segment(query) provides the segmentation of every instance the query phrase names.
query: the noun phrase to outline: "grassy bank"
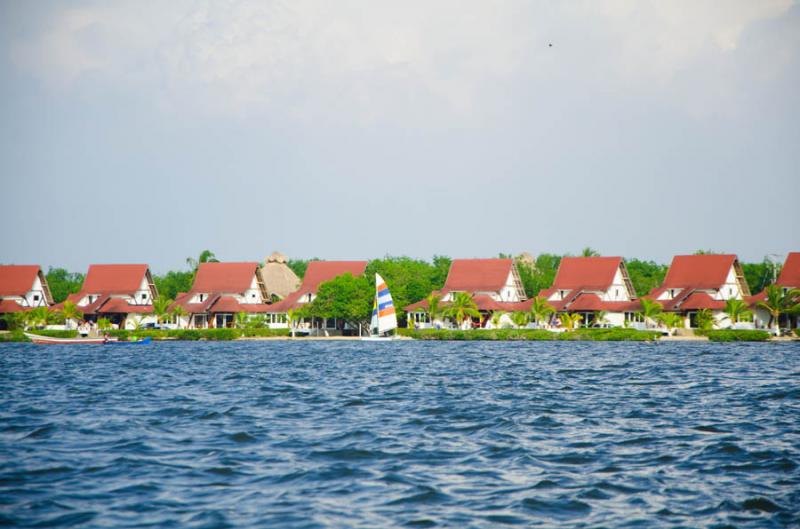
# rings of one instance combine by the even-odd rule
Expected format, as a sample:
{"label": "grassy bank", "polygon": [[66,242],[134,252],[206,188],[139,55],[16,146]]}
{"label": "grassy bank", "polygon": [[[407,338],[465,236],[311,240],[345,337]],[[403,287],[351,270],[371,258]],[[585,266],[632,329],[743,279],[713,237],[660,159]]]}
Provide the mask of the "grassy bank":
{"label": "grassy bank", "polygon": [[744,341],[751,342],[762,342],[770,340],[770,333],[762,330],[741,330],[724,329],[720,330],[696,330],[695,334],[708,337],[710,341],[719,342],[740,342]]}
{"label": "grassy bank", "polygon": [[244,337],[289,337],[291,332],[287,329],[239,329],[219,328],[217,329],[190,329],[168,330],[142,330],[138,331],[120,330],[109,331],[109,334],[122,340],[130,340],[148,337],[154,340],[172,340],[195,341],[201,340],[216,341],[229,341]]}
{"label": "grassy bank", "polygon": [[652,341],[661,334],[653,331],[639,331],[634,329],[612,328],[610,329],[579,329],[572,331],[559,333],[540,329],[479,329],[464,331],[427,329],[423,330],[405,329],[398,329],[398,334],[421,340],[454,340],[458,341],[475,340],[502,341],[551,341],[555,340],[576,341]]}

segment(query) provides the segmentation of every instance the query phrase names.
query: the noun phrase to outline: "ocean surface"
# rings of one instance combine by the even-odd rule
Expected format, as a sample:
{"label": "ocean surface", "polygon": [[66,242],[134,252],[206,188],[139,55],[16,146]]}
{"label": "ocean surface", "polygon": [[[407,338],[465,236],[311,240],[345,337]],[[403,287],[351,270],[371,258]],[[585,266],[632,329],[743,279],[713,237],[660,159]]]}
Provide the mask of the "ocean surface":
{"label": "ocean surface", "polygon": [[141,347],[0,345],[0,526],[39,527],[261,527],[294,528],[351,527],[734,527],[763,528],[800,526],[800,344],[475,343],[413,342],[381,343],[300,341],[229,343],[158,343]]}

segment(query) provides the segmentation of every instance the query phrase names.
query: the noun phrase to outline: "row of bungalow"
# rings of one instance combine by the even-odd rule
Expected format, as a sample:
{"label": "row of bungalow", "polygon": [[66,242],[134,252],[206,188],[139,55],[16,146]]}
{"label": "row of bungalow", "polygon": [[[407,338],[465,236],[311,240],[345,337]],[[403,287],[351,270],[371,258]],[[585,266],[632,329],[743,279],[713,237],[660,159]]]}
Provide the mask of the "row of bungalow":
{"label": "row of bungalow", "polygon": [[[177,328],[231,327],[238,313],[259,315],[269,328],[288,328],[290,310],[301,308],[314,300],[320,284],[343,274],[363,275],[368,261],[311,261],[301,282],[288,266],[283,255],[275,253],[262,265],[256,262],[203,263],[199,265],[191,290],[178,295],[171,309],[176,315],[170,325]],[[743,300],[754,309],[754,327],[763,328],[772,325],[771,315],[756,305],[766,294],[751,295],[737,257],[731,253],[675,256],[661,285],[645,297],[660,302],[664,310],[682,316],[685,328],[694,327],[696,314],[704,308],[712,312],[717,328],[733,326],[724,311],[727,300]],[[604,326],[642,326],[641,305],[621,257],[563,257],[552,286],[537,293],[555,309],[554,323],[560,313],[580,314],[584,325],[598,324],[598,316],[602,315]],[[88,322],[106,318],[117,328],[132,328],[157,324],[152,305],[159,296],[147,264],[90,265],[80,292],[68,296]],[[465,327],[511,326],[510,314],[530,311],[533,300],[527,298],[515,259],[457,259],[452,262],[443,289],[434,292],[445,306],[459,293],[468,293],[481,314],[464,322]],[[39,266],[12,266],[0,266],[0,314],[28,310],[41,306],[63,309],[63,303],[55,305],[44,274]],[[453,327],[454,323],[444,316],[431,320],[426,300],[405,307],[409,324],[418,327]],[[329,334],[342,334],[355,331],[347,322],[334,319],[307,319],[298,323],[301,329]],[[800,251],[788,255],[777,284],[785,289],[800,288]],[[796,317],[780,322],[782,327],[797,327]],[[491,317],[498,312],[504,313],[498,320]]]}

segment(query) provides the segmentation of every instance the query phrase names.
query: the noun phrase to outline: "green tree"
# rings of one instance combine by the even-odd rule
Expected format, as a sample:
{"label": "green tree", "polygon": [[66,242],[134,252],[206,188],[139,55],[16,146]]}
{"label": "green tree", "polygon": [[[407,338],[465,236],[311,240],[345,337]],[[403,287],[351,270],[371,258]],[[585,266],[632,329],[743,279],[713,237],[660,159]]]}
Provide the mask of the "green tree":
{"label": "green tree", "polygon": [[171,314],[170,308],[174,301],[164,296],[162,296],[153,300],[152,306],[153,308],[153,313],[156,318],[158,323],[162,323],[167,321]]}
{"label": "green tree", "polygon": [[750,311],[747,303],[742,300],[736,299],[730,299],[726,301],[724,312],[729,318],[732,325],[742,320],[750,320],[752,316],[752,311]]}
{"label": "green tree", "polygon": [[238,311],[235,316],[235,324],[236,328],[242,329],[247,327],[249,318],[247,312],[243,311]]}
{"label": "green tree", "polygon": [[55,303],[60,303],[67,299],[69,294],[73,294],[79,292],[85,277],[79,273],[72,273],[63,268],[52,268],[51,266],[46,275],[46,279],[52,296]]}
{"label": "green tree", "polygon": [[28,326],[35,328],[43,328],[47,325],[50,314],[49,307],[41,306],[32,309],[26,312],[26,322]]}
{"label": "green tree", "polygon": [[292,338],[295,338],[296,330],[300,321],[304,318],[304,311],[297,309],[292,308],[287,311],[287,323],[291,331]]}
{"label": "green tree", "polygon": [[657,301],[645,298],[641,298],[640,301],[641,310],[637,314],[642,317],[646,327],[650,327],[650,322],[655,322],[663,311],[663,306]]}
{"label": "green tree", "polygon": [[[383,258],[370,261],[366,269],[365,277],[372,278],[376,272],[381,275],[389,286],[396,308],[400,309],[423,299],[430,293],[441,287],[437,283],[439,271],[435,266],[423,260],[414,259],[407,257],[398,257],[388,256]],[[406,315],[398,313],[400,320],[404,319]],[[400,325],[404,325],[401,320]]]}
{"label": "green tree", "polygon": [[583,316],[579,314],[575,313],[571,314],[566,312],[559,314],[559,318],[561,321],[561,326],[567,329],[572,330],[583,320]]}
{"label": "green tree", "polygon": [[207,249],[203,250],[197,258],[188,257],[186,260],[187,265],[194,271],[198,270],[199,265],[203,263],[214,263],[219,262],[214,253]]}
{"label": "green tree", "polygon": [[100,331],[104,331],[110,329],[112,325],[110,320],[106,318],[99,318],[97,321],[97,326]]}
{"label": "green tree", "polygon": [[83,314],[73,302],[69,301],[65,301],[61,310],[61,315],[65,320],[65,324],[68,328],[72,326],[72,322],[77,322],[83,319]]}
{"label": "green tree", "polygon": [[442,296],[432,293],[425,298],[427,305],[424,309],[428,316],[432,325],[436,319],[440,318],[443,314],[444,309],[441,303]]}
{"label": "green tree", "polygon": [[374,283],[363,276],[355,277],[348,273],[321,284],[318,289],[317,296],[308,308],[308,314],[313,317],[324,318],[336,318],[341,319],[353,325],[368,324],[372,310],[374,295]]}
{"label": "green tree", "polygon": [[800,290],[796,289],[787,289],[786,291],[778,285],[773,284],[768,286],[765,291],[765,300],[757,302],[757,306],[769,312],[770,316],[770,324],[775,330],[776,335],[780,337],[780,327],[779,322],[781,314],[796,314],[800,309]]}
{"label": "green tree", "polygon": [[773,282],[774,278],[780,273],[781,266],[777,265],[766,258],[762,262],[756,263],[741,263],[743,273],[746,281],[750,287],[753,293],[760,292]]}
{"label": "green tree", "polygon": [[647,294],[662,284],[668,269],[666,265],[658,264],[652,261],[646,261],[635,259],[626,259],[625,263],[627,271],[636,294],[641,297]]}
{"label": "green tree", "polygon": [[600,253],[596,250],[590,247],[586,247],[582,250],[581,255],[583,257],[589,257],[600,256]]}
{"label": "green tree", "polygon": [[683,326],[684,318],[680,314],[672,312],[662,312],[656,316],[656,320],[665,326],[671,333],[673,329],[675,329]]}
{"label": "green tree", "polygon": [[188,292],[191,288],[194,278],[194,271],[169,271],[161,276],[157,275],[153,277],[154,283],[160,296],[167,299],[173,299],[177,298],[178,294]]}
{"label": "green tree", "polygon": [[505,312],[501,311],[498,310],[493,312],[490,320],[492,324],[493,328],[499,328],[500,326],[501,320],[502,318],[505,314]]}
{"label": "green tree", "polygon": [[304,278],[309,262],[319,261],[322,259],[315,257],[307,260],[301,259],[289,259],[286,264],[301,280]]}
{"label": "green tree", "polygon": [[174,304],[174,305],[171,309],[171,314],[175,321],[179,327],[181,323],[181,319],[189,315],[189,314],[184,307],[178,304]]}
{"label": "green tree", "polygon": [[545,298],[537,296],[532,299],[530,312],[534,321],[538,326],[549,319],[551,315],[555,313],[555,308],[547,302]]}
{"label": "green tree", "polygon": [[456,292],[452,300],[445,309],[445,315],[456,322],[460,329],[465,320],[474,317],[480,317],[480,313],[477,308],[477,306],[471,295],[465,292]]}
{"label": "green tree", "polygon": [[605,323],[607,318],[607,311],[601,310],[595,312],[594,317],[593,326],[597,326],[601,325]]}
{"label": "green tree", "polygon": [[711,330],[714,326],[714,320],[713,313],[708,309],[699,309],[695,314],[695,324],[696,328],[703,330]]}
{"label": "green tree", "polygon": [[446,256],[434,255],[432,262],[435,272],[431,280],[433,289],[437,290],[443,287],[450,269],[452,263],[452,259]]}
{"label": "green tree", "polygon": [[515,327],[520,328],[525,327],[529,323],[530,319],[530,315],[528,312],[519,311],[511,313],[511,319],[515,326]]}

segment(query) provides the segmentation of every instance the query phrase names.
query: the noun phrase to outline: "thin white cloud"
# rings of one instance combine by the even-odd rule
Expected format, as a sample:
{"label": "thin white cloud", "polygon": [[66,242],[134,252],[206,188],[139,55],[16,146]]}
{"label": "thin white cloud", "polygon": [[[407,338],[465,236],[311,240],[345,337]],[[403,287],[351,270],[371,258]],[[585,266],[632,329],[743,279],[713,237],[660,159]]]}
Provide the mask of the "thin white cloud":
{"label": "thin white cloud", "polygon": [[[668,84],[682,71],[736,50],[742,35],[754,25],[787,12],[792,0],[651,2],[629,0],[531,5],[514,1],[464,2],[458,0],[390,2],[293,0],[160,3],[146,5],[136,2],[86,7],[65,6],[36,34],[12,46],[15,63],[59,90],[77,86],[87,77],[150,91],[153,99],[177,109],[239,115],[280,109],[310,119],[318,109],[346,105],[354,118],[368,120],[392,112],[444,110],[454,115],[477,115],[499,97],[495,88],[517,76],[536,79],[560,74],[559,68],[594,69],[634,85]],[[550,40],[565,48],[564,64],[556,63],[545,51]],[[587,45],[582,59],[576,46]]]}

